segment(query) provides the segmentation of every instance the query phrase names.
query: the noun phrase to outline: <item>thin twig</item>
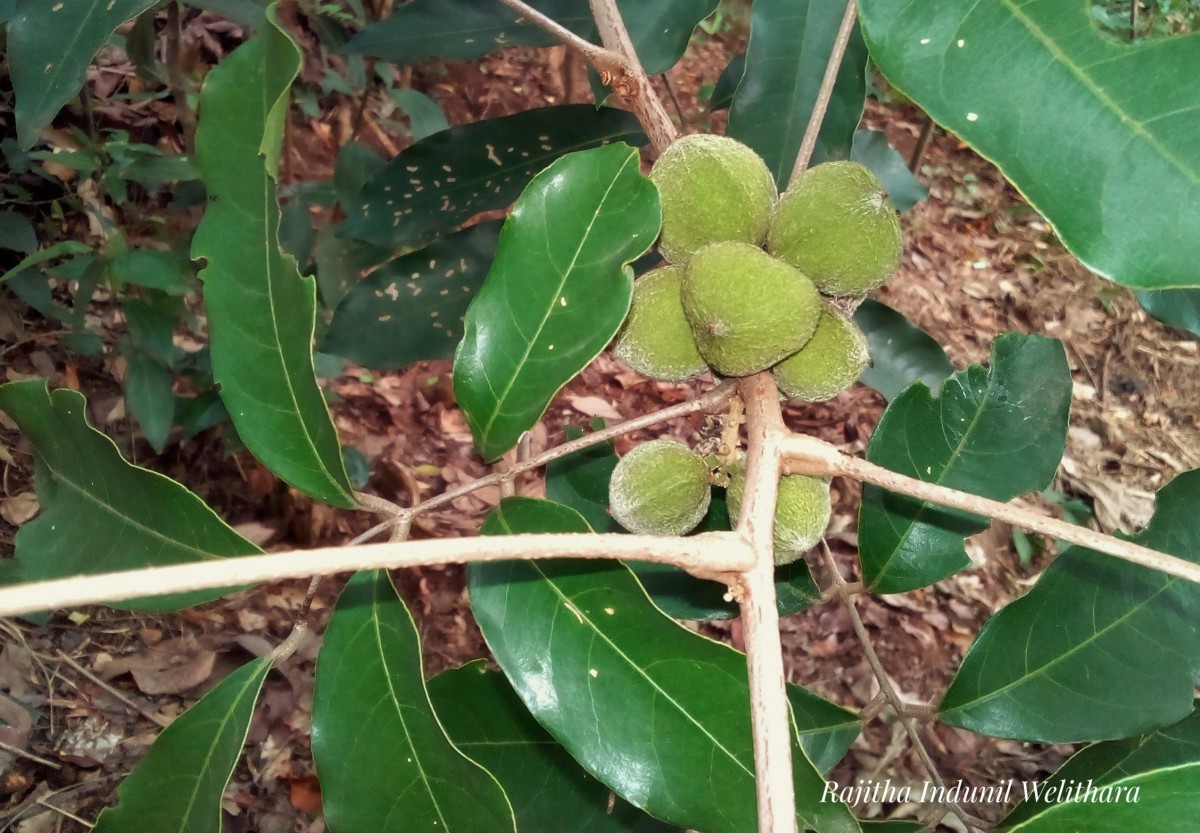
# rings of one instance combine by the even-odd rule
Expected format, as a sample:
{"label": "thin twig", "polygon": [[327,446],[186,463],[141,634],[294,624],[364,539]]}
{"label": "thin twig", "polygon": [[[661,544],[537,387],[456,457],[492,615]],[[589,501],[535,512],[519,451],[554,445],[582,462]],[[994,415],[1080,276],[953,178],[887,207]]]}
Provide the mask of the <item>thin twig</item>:
{"label": "thin twig", "polygon": [[497,0],[502,4],[524,17],[527,21],[549,33],[588,59],[598,70],[612,72],[625,65],[625,59],[618,53],[597,45],[579,36],[556,21],[521,0]]}
{"label": "thin twig", "polygon": [[920,134],[909,160],[908,167],[911,173],[916,174],[921,163],[931,143],[937,127],[936,123],[932,118],[927,116],[927,121]]}
{"label": "thin twig", "polygon": [[790,180],[795,181],[807,168],[815,149],[820,130],[831,99],[836,80],[856,19],[856,0],[848,0],[844,16],[838,31],[818,94],[796,160]]}
{"label": "thin twig", "polygon": [[[137,703],[122,692],[98,677],[60,650],[56,654],[57,658],[62,660],[77,672],[118,700],[161,727],[170,725],[170,720],[155,712]],[[123,597],[128,599],[137,595],[133,594]],[[36,585],[22,585],[26,588],[31,588]],[[20,590],[20,586],[13,589]]]}
{"label": "thin twig", "polygon": [[844,476],[879,486],[893,492],[1004,521],[1013,525],[1088,548],[1124,560],[1200,584],[1200,565],[1086,528],[1048,517],[1016,503],[1003,503],[899,474],[862,459],[844,454],[830,444],[810,436],[792,435],[784,441],[784,471],[820,476]]}
{"label": "thin twig", "polygon": [[166,48],[166,61],[169,83],[176,110],[176,115],[182,131],[184,149],[189,153],[194,151],[194,141],[197,124],[196,115],[187,97],[187,86],[182,64],[182,28],[179,2],[170,2],[167,7]]}
{"label": "thin twig", "polygon": [[678,118],[680,130],[686,130],[687,126],[687,120],[680,101],[670,81],[668,74],[664,72],[658,76],[662,81]]}
{"label": "thin twig", "polygon": [[0,750],[8,752],[14,755],[28,759],[43,765],[57,770],[61,769],[61,764],[49,760],[0,740]]}

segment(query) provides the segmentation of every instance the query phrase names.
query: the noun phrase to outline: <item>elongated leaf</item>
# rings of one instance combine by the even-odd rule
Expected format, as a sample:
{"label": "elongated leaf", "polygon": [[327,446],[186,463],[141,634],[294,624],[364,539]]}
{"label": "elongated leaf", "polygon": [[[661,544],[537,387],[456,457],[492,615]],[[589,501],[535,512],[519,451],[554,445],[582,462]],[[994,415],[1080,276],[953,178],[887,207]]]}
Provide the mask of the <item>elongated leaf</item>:
{"label": "elongated leaf", "polygon": [[1122,45],[1099,32],[1088,18],[1089,3],[1054,0],[999,1],[955,0],[936,3],[899,3],[892,0],[862,0],[861,19],[873,58],[888,79],[932,116],[994,162],[1051,223],[1068,247],[1090,268],[1121,283],[1147,290],[1200,285],[1200,202],[1194,198],[1200,183],[1200,158],[1194,138],[1200,129],[1200,34]]}
{"label": "elongated leaf", "polygon": [[[1052,742],[1123,738],[1175,722],[1192,712],[1193,677],[1200,669],[1200,588],[1185,581],[1081,548],[1070,548],[1051,564],[1031,591],[988,621],[965,657],[940,706],[943,721],[991,735]],[[1200,469],[1179,475],[1159,492],[1154,519],[1134,540],[1146,546],[1194,561],[1200,558]]]}
{"label": "elongated leaf", "polygon": [[1164,291],[1139,291],[1135,293],[1138,301],[1149,314],[1159,321],[1188,332],[1200,339],[1200,290],[1166,290]]}
{"label": "elongated leaf", "polygon": [[30,254],[0,277],[0,283],[21,274],[31,267],[62,256],[71,255],[87,255],[92,252],[92,248],[86,244],[78,241],[64,240]]}
{"label": "elongated leaf", "polygon": [[509,206],[536,173],[567,153],[619,141],[641,144],[645,139],[634,116],[624,111],[581,104],[538,109],[445,130],[407,148],[365,182],[357,205],[345,206],[348,216],[342,234],[395,249],[422,246],[440,234],[457,228],[477,213]]}
{"label": "elongated leaf", "polygon": [[272,9],[270,23],[208,74],[201,95],[201,114],[196,136],[197,157],[209,196],[209,205],[193,240],[192,256],[208,263],[202,272],[214,378],[242,442],[275,474],[302,491],[336,506],[349,507],[356,505],[343,466],[336,432],[316,380],[311,354],[315,319],[315,281],[300,276],[294,258],[281,252],[278,239],[280,216],[275,179],[290,85],[300,66],[300,52],[279,26]]}
{"label": "elongated leaf", "polygon": [[[1024,787],[1025,799],[1002,822],[1002,828],[1014,827],[1041,815],[1048,817],[1021,830],[1061,829],[1057,827],[1042,828],[1041,824],[1059,822],[1059,816],[1070,819],[1073,813],[1050,813],[1062,800],[1062,791],[1073,793],[1076,786],[1103,788],[1111,786],[1138,786],[1141,779],[1168,769],[1183,768],[1192,779],[1200,778],[1200,711],[1176,724],[1132,739],[1091,745],[1079,752],[1043,783]],[[1139,796],[1138,819],[1127,820],[1113,830],[1133,829],[1142,825],[1155,830],[1171,830],[1175,819],[1161,813],[1160,802],[1163,796],[1147,790],[1144,796]],[[1192,823],[1200,814],[1200,791],[1189,789],[1192,800],[1178,817]],[[1114,797],[1115,789],[1107,795]]]}
{"label": "elongated leaf", "polygon": [[954,372],[952,364],[939,344],[925,332],[911,323],[903,314],[873,299],[868,299],[855,311],[854,320],[867,337],[872,364],[862,375],[861,381],[878,392],[888,400],[893,400],[914,381],[919,381],[931,390],[940,388],[942,382]]}
{"label": "elongated leaf", "polygon": [[[1081,830],[1090,833],[1125,833],[1132,830],[1153,830],[1157,833],[1190,833],[1196,829],[1196,813],[1200,808],[1196,786],[1200,773],[1200,764],[1193,763],[1168,769],[1158,769],[1126,778],[1092,793],[1081,791],[1083,796],[1077,801],[1058,803],[1035,818],[1012,829],[1021,833],[1076,833]],[[1073,795],[1077,787],[1073,786],[1064,791]]]}
{"label": "elongated leaf", "polygon": [[489,772],[464,756],[447,737],[430,704],[423,677],[418,633],[411,617],[384,570],[358,573],[345,588],[330,622],[318,660],[313,708],[312,748],[320,780],[325,818],[333,833],[357,833],[361,831],[447,831],[489,833],[516,830],[513,813],[502,787]]}
{"label": "elongated leaf", "polygon": [[351,288],[336,310],[320,350],[342,356],[367,367],[383,370],[405,366],[419,360],[450,358],[463,334],[463,317],[488,272],[494,256],[502,223],[498,221],[477,224],[466,230],[441,239],[420,250],[387,263]]}
{"label": "elongated leaf", "polygon": [[35,144],[42,130],[49,125],[61,107],[82,88],[90,61],[119,26],[154,5],[157,0],[108,0],[101,2],[86,0],[19,0],[16,14],[6,27],[9,64],[16,101],[14,110],[20,147],[27,150]]}
{"label": "elongated leaf", "polygon": [[429,684],[429,693],[439,719],[457,748],[488,768],[501,782],[513,806],[520,833],[664,833],[676,829],[650,818],[621,799],[609,808],[610,790],[583,770],[557,742],[531,716],[502,674],[487,669],[485,661],[479,660],[438,675]]}
{"label": "elongated leaf", "polygon": [[[713,833],[742,833],[756,826],[755,792],[747,675],[743,655],[682,627],[656,609],[628,570],[621,565],[556,560],[471,564],[467,578],[473,611],[496,659],[531,712],[586,769],[627,800],[668,823]],[[484,533],[585,531],[588,527],[579,514],[553,503],[526,498],[508,498],[485,520]],[[798,744],[793,748],[799,829],[857,831],[858,825],[843,804],[820,801],[824,782]]]}
{"label": "elongated leaf", "polygon": [[[888,406],[873,435],[867,453],[868,460],[913,477],[1002,501],[1048,486],[1065,448],[1072,382],[1061,341],[1012,333],[998,337],[993,344],[990,370],[974,365],[946,379],[936,400],[924,385],[911,385]],[[987,519],[940,507],[864,484],[859,520],[859,543],[865,581],[880,593],[902,592],[936,582],[969,565],[962,539],[988,527]]]}
{"label": "elongated leaf", "polygon": [[[848,0],[756,0],[752,6],[751,33],[745,60],[745,70],[732,101],[727,134],[755,149],[765,159],[781,190],[787,186]],[[854,132],[861,118],[866,94],[866,47],[856,29],[846,51],[811,163],[849,158]]]}
{"label": "elongated leaf", "polygon": [[[221,521],[198,497],[168,477],[126,463],[112,441],[86,423],[86,401],[80,393],[64,389],[49,393],[42,379],[0,385],[0,407],[14,420],[33,446],[41,515],[21,528],[15,539],[16,559],[29,581],[188,562],[256,553],[260,550]],[[115,607],[162,612],[175,610],[216,598],[228,591],[210,590],[118,603]]]}
{"label": "elongated leaf", "polygon": [[493,266],[466,315],[464,336],[455,357],[454,390],[483,458],[491,462],[516,444],[520,434],[534,426],[557,391],[600,353],[620,327],[629,309],[633,277],[628,264],[652,245],[662,222],[657,189],[639,170],[639,158],[635,149],[620,144],[565,156],[537,176],[522,195],[504,226]]}
{"label": "elongated leaf", "polygon": [[230,674],[162,732],[146,755],[118,789],[118,804],[101,812],[93,833],[221,833],[221,799],[241,752],[259,692],[271,667],[268,657],[252,661]]}
{"label": "elongated leaf", "polygon": [[173,423],[175,400],[173,392],[174,379],[171,373],[156,360],[140,350],[129,349],[122,351],[128,361],[128,369],[125,381],[125,396],[130,415],[136,420],[147,440],[156,452],[161,453],[165,446]]}
{"label": "elongated leaf", "polygon": [[[395,9],[388,18],[364,28],[348,45],[347,52],[376,56],[403,66],[430,57],[455,60],[472,60],[499,48],[515,45],[546,46],[558,43],[555,38],[502,5],[471,0],[417,0]],[[650,75],[664,72],[676,63],[683,54],[695,26],[717,8],[717,0],[617,0],[642,65]],[[532,6],[582,37],[595,40],[595,29],[587,0],[533,0]]]}

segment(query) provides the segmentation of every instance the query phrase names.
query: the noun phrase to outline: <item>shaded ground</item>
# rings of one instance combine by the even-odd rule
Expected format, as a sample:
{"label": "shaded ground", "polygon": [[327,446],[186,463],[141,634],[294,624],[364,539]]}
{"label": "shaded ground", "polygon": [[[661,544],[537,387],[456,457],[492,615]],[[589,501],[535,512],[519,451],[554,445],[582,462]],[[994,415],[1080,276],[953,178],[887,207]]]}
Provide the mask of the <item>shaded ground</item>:
{"label": "shaded ground", "polygon": [[[1052,232],[987,163],[944,134],[931,144],[920,172],[932,195],[904,218],[908,246],[900,272],[878,295],[943,343],[956,367],[986,359],[994,336],[1010,330],[1045,333],[1065,341],[1075,383],[1070,443],[1055,489],[1091,505],[1101,529],[1134,529],[1149,516],[1152,494],[1177,472],[1200,465],[1200,398],[1196,341],[1147,319],[1129,293],[1089,274],[1056,242]],[[255,589],[172,617],[141,616],[100,608],[52,618],[47,628],[1,621],[0,689],[40,713],[36,724],[6,711],[0,746],[0,831],[76,830],[79,824],[38,804],[43,799],[92,820],[164,724],[245,659],[265,652],[288,633],[302,606],[307,581]],[[369,490],[405,505],[486,473],[453,400],[447,363],[423,363],[401,372],[369,376],[350,366],[331,387],[341,398],[334,415],[344,442],[359,447],[373,464]],[[970,542],[973,568],[925,590],[893,597],[860,597],[856,602],[896,687],[915,702],[936,702],[982,621],[1029,586],[1046,557],[1024,567],[1012,549],[1009,529],[1000,524]],[[322,830],[308,744],[315,638],[270,678],[250,732],[247,755],[226,795],[227,831]],[[315,505],[279,484],[245,453],[225,458],[219,438],[207,435],[152,462],[196,490],[250,537],[275,550],[343,542],[370,525],[372,519]],[[561,49],[511,50],[483,61],[413,70],[411,81],[441,102],[453,124],[499,115],[542,103],[587,100],[586,80]],[[840,703],[861,707],[878,691],[844,611],[830,604],[784,621],[784,641],[789,677]],[[567,387],[533,436],[534,453],[560,441],[561,426],[595,416],[617,421],[684,400],[698,387],[650,383],[604,356]],[[464,598],[461,568],[397,572],[396,581],[419,625],[429,674],[487,653]],[[986,785],[1007,777],[1036,778],[1056,768],[1070,749],[997,741],[937,725],[923,733],[944,778]],[[79,365],[44,327],[4,356],[8,376],[37,373],[88,391],[95,423],[115,432],[123,448],[134,448],[109,367]],[[859,385],[828,404],[788,409],[788,424],[861,455],[885,404],[877,394]],[[832,776],[840,783],[890,776],[896,783],[927,778],[896,723],[873,722]],[[283,168],[294,181],[325,176],[354,116],[354,102],[347,101],[320,122],[293,121]],[[694,128],[722,123],[697,112],[696,92],[719,74],[736,31],[700,41],[670,76],[671,89]],[[4,422],[2,544],[30,514],[30,457]],[[419,519],[415,537],[471,536],[499,493],[485,489]],[[854,574],[856,489],[838,482],[829,541],[847,576]],[[925,124],[910,108],[872,106],[868,119],[907,153]],[[324,581],[311,611],[313,631],[320,634],[343,579]],[[361,136],[391,154],[405,142],[376,128],[368,117]],[[662,429],[685,440],[703,428],[697,416]],[[706,632],[728,637],[729,625],[704,625]],[[540,484],[531,477],[521,491],[537,495]],[[995,817],[999,807],[975,807],[980,816]]]}

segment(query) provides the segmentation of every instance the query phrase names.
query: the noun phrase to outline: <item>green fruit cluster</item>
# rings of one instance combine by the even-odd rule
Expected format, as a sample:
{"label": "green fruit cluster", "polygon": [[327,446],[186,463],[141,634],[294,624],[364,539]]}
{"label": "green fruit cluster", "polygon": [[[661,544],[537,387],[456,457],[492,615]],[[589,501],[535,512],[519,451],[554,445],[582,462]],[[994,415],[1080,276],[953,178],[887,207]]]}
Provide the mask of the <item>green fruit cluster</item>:
{"label": "green fruit cluster", "polygon": [[618,461],[610,479],[609,492],[610,511],[617,522],[631,533],[660,536],[679,536],[691,531],[700,523],[708,509],[711,495],[708,464],[686,446],[673,440],[654,440],[635,447]]}
{"label": "green fruit cluster", "polygon": [[639,373],[661,381],[685,381],[711,370],[724,377],[747,376],[771,368],[785,397],[806,401],[826,401],[854,383],[869,362],[864,334],[824,296],[861,296],[886,281],[897,268],[903,248],[899,222],[879,181],[865,168],[854,162],[831,162],[808,169],[780,196],[766,164],[753,150],[727,137],[689,134],[665,150],[649,174],[660,191],[663,219],[659,249],[670,265],[649,272],[635,284],[631,313],[614,346],[615,355]]}

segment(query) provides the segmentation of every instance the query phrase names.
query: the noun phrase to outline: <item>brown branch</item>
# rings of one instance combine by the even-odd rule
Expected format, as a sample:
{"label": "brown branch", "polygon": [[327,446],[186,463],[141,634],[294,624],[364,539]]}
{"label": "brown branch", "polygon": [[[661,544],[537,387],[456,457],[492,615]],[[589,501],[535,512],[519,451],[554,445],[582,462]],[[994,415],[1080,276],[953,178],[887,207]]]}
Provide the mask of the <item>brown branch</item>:
{"label": "brown branch", "polygon": [[795,181],[804,171],[810,162],[815,149],[820,129],[825,117],[839,70],[856,20],[856,0],[848,0],[844,16],[838,31],[802,142],[793,170],[790,181]]}
{"label": "brown branch", "polygon": [[876,485],[894,492],[1007,522],[1016,526],[1056,538],[1200,584],[1200,565],[1086,528],[1048,517],[1016,503],[1003,503],[920,480],[888,470],[862,459],[843,454],[830,444],[809,436],[793,435],[784,441],[784,471],[821,476],[844,476]]}
{"label": "brown branch", "polygon": [[549,33],[566,45],[579,53],[595,66],[598,71],[607,72],[619,71],[627,63],[621,54],[597,45],[581,37],[540,11],[520,0],[497,0],[502,4],[517,13],[528,22]]}
{"label": "brown branch", "polygon": [[176,107],[176,115],[182,130],[184,150],[190,153],[194,151],[194,142],[197,123],[196,115],[188,100],[186,80],[182,64],[182,29],[179,2],[170,2],[167,7],[166,46],[166,62],[169,84]]}

